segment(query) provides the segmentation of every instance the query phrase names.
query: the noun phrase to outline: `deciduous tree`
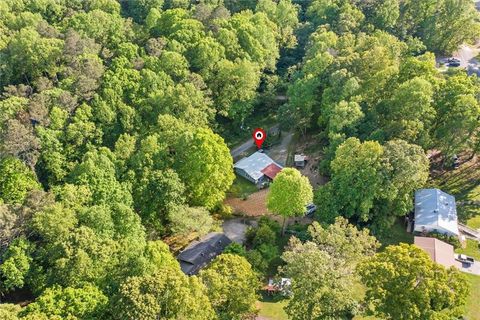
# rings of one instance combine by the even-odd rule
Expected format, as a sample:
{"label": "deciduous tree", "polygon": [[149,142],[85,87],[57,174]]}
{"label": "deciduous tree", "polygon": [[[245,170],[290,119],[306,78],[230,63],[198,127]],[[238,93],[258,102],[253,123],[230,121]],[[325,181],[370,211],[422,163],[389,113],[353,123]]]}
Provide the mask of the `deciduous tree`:
{"label": "deciduous tree", "polygon": [[283,217],[283,232],[285,231],[286,223],[287,217],[300,216],[306,212],[306,205],[312,201],[313,195],[312,187],[307,177],[301,175],[301,174],[298,170],[291,168],[284,168],[275,178],[270,187],[267,197],[267,206],[269,210]]}
{"label": "deciduous tree", "polygon": [[401,244],[397,246],[390,246],[359,266],[359,271],[363,283],[367,286],[366,302],[372,306],[371,312],[385,319],[422,319],[455,318],[461,316],[469,289],[467,281],[460,271],[453,267],[447,269],[433,262],[426,252],[413,245]]}

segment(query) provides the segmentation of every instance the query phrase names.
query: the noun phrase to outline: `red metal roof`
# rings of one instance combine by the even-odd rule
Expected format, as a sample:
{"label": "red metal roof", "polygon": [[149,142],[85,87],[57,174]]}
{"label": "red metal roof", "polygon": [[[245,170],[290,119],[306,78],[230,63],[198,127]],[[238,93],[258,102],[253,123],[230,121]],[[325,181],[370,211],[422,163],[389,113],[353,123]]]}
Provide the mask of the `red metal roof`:
{"label": "red metal roof", "polygon": [[268,177],[273,180],[278,173],[283,169],[274,163],[273,163],[269,165],[262,170],[260,171]]}

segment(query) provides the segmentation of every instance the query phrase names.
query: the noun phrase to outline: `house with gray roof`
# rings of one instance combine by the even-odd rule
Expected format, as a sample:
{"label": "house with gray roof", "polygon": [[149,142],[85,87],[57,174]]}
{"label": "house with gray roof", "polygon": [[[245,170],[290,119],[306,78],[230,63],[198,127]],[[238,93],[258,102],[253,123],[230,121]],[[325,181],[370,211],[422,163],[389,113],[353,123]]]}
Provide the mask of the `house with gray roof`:
{"label": "house with gray roof", "polygon": [[255,184],[260,184],[269,180],[273,180],[278,173],[284,168],[277,163],[267,155],[265,153],[257,151],[248,157],[246,157],[234,164],[234,168],[236,173],[241,176],[245,178]]}
{"label": "house with gray roof", "polygon": [[191,242],[177,257],[178,262],[179,261],[181,269],[186,275],[195,275],[208,264],[217,256],[221,254],[228,245],[232,242],[225,234],[215,232],[207,235],[198,241]]}
{"label": "house with gray roof", "polygon": [[453,236],[459,236],[458,221],[455,198],[451,195],[444,192],[438,189],[420,189],[415,192],[415,198],[414,231],[421,233],[434,231]]}

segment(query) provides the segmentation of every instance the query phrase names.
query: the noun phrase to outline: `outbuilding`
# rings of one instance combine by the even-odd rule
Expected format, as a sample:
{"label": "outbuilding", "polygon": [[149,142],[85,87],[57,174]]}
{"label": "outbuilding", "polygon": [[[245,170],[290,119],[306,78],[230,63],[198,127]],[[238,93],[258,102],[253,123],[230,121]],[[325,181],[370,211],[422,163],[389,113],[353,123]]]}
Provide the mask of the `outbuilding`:
{"label": "outbuilding", "polygon": [[420,189],[415,192],[415,194],[414,232],[422,233],[437,232],[452,236],[459,236],[458,221],[455,198],[451,195],[444,192],[438,189]]}
{"label": "outbuilding", "polygon": [[294,163],[295,167],[302,168],[304,168],[306,164],[307,158],[308,157],[302,154],[295,154],[294,157]]}

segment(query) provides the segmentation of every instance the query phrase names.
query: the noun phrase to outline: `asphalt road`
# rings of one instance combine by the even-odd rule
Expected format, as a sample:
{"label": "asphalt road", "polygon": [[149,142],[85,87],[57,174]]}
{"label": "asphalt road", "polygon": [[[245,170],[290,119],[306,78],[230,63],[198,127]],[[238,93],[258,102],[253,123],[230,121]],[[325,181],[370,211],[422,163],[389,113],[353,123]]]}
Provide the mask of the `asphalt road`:
{"label": "asphalt road", "polygon": [[[249,139],[240,145],[236,147],[230,151],[232,158],[236,159],[240,157],[243,153],[247,152],[248,150],[254,146],[254,143],[253,138],[249,138]],[[279,125],[277,124],[271,127],[267,130],[266,131],[274,129],[272,130],[274,130],[278,129]]]}

